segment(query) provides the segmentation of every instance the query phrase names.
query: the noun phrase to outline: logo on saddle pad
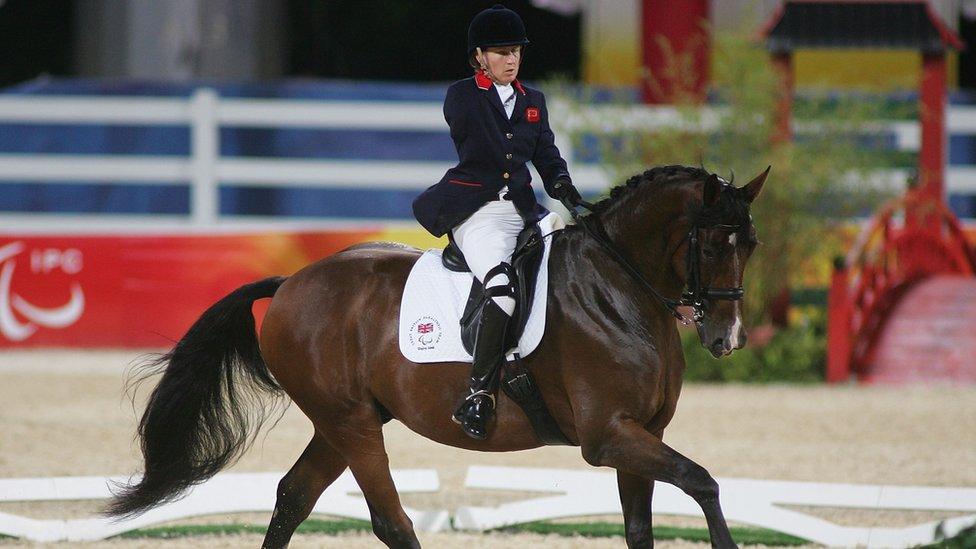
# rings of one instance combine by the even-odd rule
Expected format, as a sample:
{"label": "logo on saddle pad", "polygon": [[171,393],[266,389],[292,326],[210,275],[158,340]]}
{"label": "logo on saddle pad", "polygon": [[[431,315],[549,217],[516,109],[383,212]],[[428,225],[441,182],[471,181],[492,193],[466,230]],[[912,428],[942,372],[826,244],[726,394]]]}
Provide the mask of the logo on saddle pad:
{"label": "logo on saddle pad", "polygon": [[409,339],[414,348],[420,351],[427,350],[433,350],[441,339],[443,335],[443,331],[438,320],[430,316],[423,316],[412,323],[409,333]]}

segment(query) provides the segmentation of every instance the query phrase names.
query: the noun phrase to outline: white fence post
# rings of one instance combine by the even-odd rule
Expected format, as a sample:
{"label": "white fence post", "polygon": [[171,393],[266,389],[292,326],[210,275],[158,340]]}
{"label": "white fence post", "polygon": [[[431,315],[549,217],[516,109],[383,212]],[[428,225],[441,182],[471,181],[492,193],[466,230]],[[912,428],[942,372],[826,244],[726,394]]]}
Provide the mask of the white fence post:
{"label": "white fence post", "polygon": [[191,167],[192,178],[191,183],[190,210],[192,222],[197,225],[213,225],[219,217],[219,194],[216,165],[219,158],[219,128],[217,122],[217,111],[219,98],[214,90],[209,88],[202,88],[194,92],[191,101]]}

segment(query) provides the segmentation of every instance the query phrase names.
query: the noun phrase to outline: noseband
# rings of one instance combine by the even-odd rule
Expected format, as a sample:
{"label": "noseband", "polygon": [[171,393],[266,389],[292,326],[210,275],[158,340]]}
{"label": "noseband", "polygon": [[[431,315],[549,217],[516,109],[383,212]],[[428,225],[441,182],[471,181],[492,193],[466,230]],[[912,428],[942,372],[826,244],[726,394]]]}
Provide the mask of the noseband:
{"label": "noseband", "polygon": [[[718,229],[733,232],[740,229],[741,225],[717,224],[705,226],[693,223],[684,239],[688,240],[689,244],[686,254],[686,286],[679,299],[672,299],[661,295],[636,267],[619,252],[602,229],[591,224],[586,217],[581,216],[571,204],[564,203],[576,223],[589,235],[634,278],[646,288],[653,296],[659,300],[672,315],[685,325],[701,322],[705,317],[709,302],[716,300],[737,301],[744,298],[744,290],[742,286],[731,288],[711,288],[703,284],[699,259],[701,252],[699,238],[700,231]],[[690,306],[693,310],[693,318],[690,320],[676,308],[680,306]],[[595,212],[594,205],[580,200],[578,204],[591,212]]]}

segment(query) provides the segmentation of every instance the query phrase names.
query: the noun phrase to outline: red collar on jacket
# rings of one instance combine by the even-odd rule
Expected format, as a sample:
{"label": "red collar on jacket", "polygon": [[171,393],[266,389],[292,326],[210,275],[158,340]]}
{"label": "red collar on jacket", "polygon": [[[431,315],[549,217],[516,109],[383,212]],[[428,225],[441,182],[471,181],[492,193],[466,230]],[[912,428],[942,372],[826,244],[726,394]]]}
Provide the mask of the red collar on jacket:
{"label": "red collar on jacket", "polygon": [[[474,78],[476,84],[479,89],[486,90],[490,89],[492,85],[492,80],[487,75],[483,69],[477,69]],[[526,95],[526,91],[520,82],[516,79],[512,84],[522,95]]]}

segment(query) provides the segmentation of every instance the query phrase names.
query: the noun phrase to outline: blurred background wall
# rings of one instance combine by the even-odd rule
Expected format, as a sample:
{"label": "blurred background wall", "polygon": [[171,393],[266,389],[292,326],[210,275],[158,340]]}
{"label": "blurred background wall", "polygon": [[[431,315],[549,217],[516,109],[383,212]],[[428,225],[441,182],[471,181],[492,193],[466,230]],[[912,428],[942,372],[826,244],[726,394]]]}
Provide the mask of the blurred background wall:
{"label": "blurred background wall", "polygon": [[[0,5],[0,47],[11,54],[0,63],[0,85],[15,84],[44,74],[83,77],[124,77],[174,81],[202,78],[263,80],[284,77],[305,77],[431,81],[449,81],[467,73],[463,55],[467,20],[492,1],[445,2],[437,0],[387,2],[376,0],[239,0],[175,0],[164,2],[145,0],[7,0]],[[633,85],[640,76],[640,0],[515,0],[505,3],[523,16],[534,40],[527,58],[534,78],[560,77],[603,85]],[[917,59],[913,52],[847,51],[804,51],[797,58],[797,85],[854,85],[877,89],[911,88],[916,82]],[[780,0],[712,0],[710,23],[715,32],[754,32],[781,4]],[[966,40],[976,38],[976,4],[971,0],[934,0],[931,6]],[[976,64],[971,50],[950,58],[950,82],[976,86]]]}
{"label": "blurred background wall", "polygon": [[[75,75],[89,77],[121,77],[166,80],[186,80],[196,78],[241,79],[269,79],[285,75],[286,54],[284,38],[287,31],[285,7],[282,3],[263,0],[174,0],[161,2],[149,0],[90,0],[74,3],[68,17],[73,18],[73,69]],[[38,10],[42,3],[32,3]]]}
{"label": "blurred background wall", "polygon": [[[465,57],[467,20],[493,2],[445,2],[437,0],[394,2],[375,0],[318,1],[302,0],[179,0],[156,2],[149,0],[7,0],[0,5],[0,47],[15,54],[4,58],[1,85],[12,84],[46,74],[61,76],[133,78],[173,81],[207,78],[261,80],[284,77],[380,79],[408,81],[450,81],[468,73]],[[552,10],[535,7],[531,1],[519,0],[506,3],[521,14],[529,29],[537,29],[530,55],[540,78],[558,74],[575,79],[579,73],[581,15],[574,9]]]}
{"label": "blurred background wall", "polygon": [[[83,93],[187,96],[200,85],[214,86],[222,96],[399,100],[440,102],[444,84],[469,74],[465,56],[467,21],[495,1],[273,0],[83,0],[1,0],[0,13],[0,88],[10,93]],[[642,66],[642,6],[655,4],[646,0],[512,0],[506,3],[524,17],[532,43],[527,51],[522,75],[529,83],[562,82],[598,95],[608,90],[620,97],[633,97],[649,74]],[[272,140],[268,131],[246,128],[222,131],[222,148],[249,156],[276,155],[391,157],[421,158],[426,150],[431,159],[451,161],[451,144],[428,134],[308,134],[277,132]],[[797,90],[863,90],[912,96],[919,83],[920,56],[915,51],[800,49],[793,60]],[[71,152],[100,141],[108,152],[127,143],[139,154],[181,154],[191,147],[189,134],[182,130],[151,128],[136,132],[116,127],[96,140],[93,128],[77,128],[41,136],[20,126],[8,126],[3,137],[8,152]],[[729,33],[757,37],[764,22],[781,7],[781,0],[711,0],[708,25],[712,36]],[[948,79],[955,103],[971,103],[968,91],[976,86],[976,56],[970,48],[948,54]],[[932,0],[931,7],[968,43],[976,43],[976,0]],[[976,142],[969,136],[950,137],[950,164],[976,164]],[[949,198],[966,218],[976,213],[976,192]],[[180,212],[188,198],[170,188],[169,211]],[[403,195],[384,199],[355,195],[367,203],[403,204]],[[10,193],[0,209],[25,202],[17,193]],[[341,143],[349,144],[351,154],[338,150]],[[409,218],[402,206],[393,216]],[[250,201],[267,202],[263,194]],[[387,208],[376,216],[391,215]]]}
{"label": "blurred background wall", "polygon": [[[127,342],[144,346],[159,341],[157,330],[176,338],[198,310],[237,284],[259,276],[292,272],[309,262],[362,240],[394,240],[422,247],[441,245],[413,222],[411,200],[457,160],[440,111],[447,83],[467,76],[466,29],[473,15],[497,1],[391,0],[0,0],[0,268],[18,273],[0,281],[0,307],[6,294],[72,319],[61,327],[42,326],[20,311],[0,316],[20,323],[0,327],[0,346]],[[758,39],[762,26],[783,4],[778,0],[511,0],[503,2],[524,18],[530,40],[520,77],[531,85],[547,87],[560,146],[584,195],[597,196],[625,176],[654,163],[697,163],[708,133],[677,140],[653,124],[626,127],[647,145],[670,140],[685,147],[676,153],[640,150],[617,166],[596,131],[563,129],[571,119],[598,129],[609,123],[628,125],[627,115],[586,121],[588,109],[610,104],[639,107],[649,71],[643,67],[648,7],[709,6],[710,70],[722,82],[710,88],[707,100],[719,105],[735,87],[727,72],[761,73],[769,58],[761,47],[742,39],[751,58],[737,58],[718,37],[729,35]],[[865,148],[883,149],[898,162],[887,176],[901,192],[918,159],[917,94],[921,61],[916,50],[797,50],[792,71],[799,94],[835,96],[868,90],[878,105],[908,106],[908,115],[895,109],[874,112],[887,121],[855,139],[848,152],[857,155]],[[976,100],[976,56],[971,49],[948,53],[949,113],[947,201],[958,217],[976,219],[976,115],[968,110]],[[835,254],[846,250],[855,231],[850,223],[837,231],[841,244],[824,247],[790,275],[801,295],[822,309]],[[967,43],[976,44],[976,0],[937,0],[929,4]],[[851,199],[841,177],[813,173],[811,201],[828,210]],[[750,170],[772,163],[769,138],[757,127],[754,150],[704,162]],[[810,322],[800,336],[823,352],[823,321]],[[775,89],[755,88],[745,102],[758,105],[775,97]],[[806,374],[822,376],[822,358],[813,358]],[[871,216],[875,202],[843,220]],[[814,231],[787,226],[782,239]],[[797,148],[777,165],[797,164]],[[176,314],[168,304],[176,298],[188,303]],[[147,318],[169,323],[166,329],[144,325]],[[769,303],[758,304],[764,322]],[[823,156],[806,155],[821,166]],[[761,364],[746,356],[741,364]]]}

